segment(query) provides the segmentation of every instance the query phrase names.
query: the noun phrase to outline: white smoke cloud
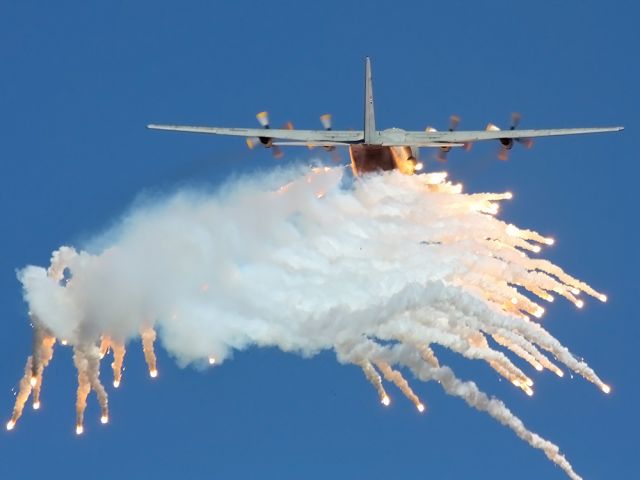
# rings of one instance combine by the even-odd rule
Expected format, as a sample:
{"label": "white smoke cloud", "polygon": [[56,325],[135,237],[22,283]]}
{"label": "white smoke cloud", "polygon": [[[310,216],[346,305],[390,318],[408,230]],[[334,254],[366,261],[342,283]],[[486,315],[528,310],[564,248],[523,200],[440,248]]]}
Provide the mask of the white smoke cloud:
{"label": "white smoke cloud", "polygon": [[[530,432],[501,402],[480,392],[474,383],[459,381],[448,367],[440,366],[429,345],[438,344],[471,359],[480,359],[529,394],[533,394],[531,377],[511,362],[505,352],[516,353],[538,369],[546,368],[562,376],[562,371],[541,352],[545,350],[570,369],[608,391],[593,370],[574,356],[529,316],[542,316],[543,308],[525,295],[527,291],[549,302],[552,292],[575,302],[582,291],[603,301],[607,298],[546,261],[529,258],[525,253],[553,241],[529,230],[521,230],[496,218],[499,201],[511,198],[511,193],[464,195],[440,173],[406,176],[396,172],[366,176],[344,189],[342,168],[298,169],[281,170],[263,177],[232,182],[215,194],[184,192],[132,212],[118,227],[93,243],[108,247],[92,253],[64,247],[54,252],[49,270],[31,265],[18,273],[30,311],[47,332],[72,344],[77,352],[99,351],[96,347],[104,337],[117,347],[145,332],[147,350],[157,331],[163,346],[183,364],[225,361],[234,350],[257,346],[275,346],[284,351],[312,355],[322,350],[334,350],[340,362],[358,364],[376,388],[384,404],[387,395],[376,367],[422,411],[424,407],[397,368],[408,368],[420,380],[438,379],[445,390],[497,419],[534,447],[539,448],[573,478],[579,478],[555,445]],[[155,357],[148,357],[149,369],[155,369]],[[67,283],[62,276],[66,268],[71,276]],[[89,376],[90,384],[100,386],[96,378]],[[99,354],[83,356],[95,361]]]}

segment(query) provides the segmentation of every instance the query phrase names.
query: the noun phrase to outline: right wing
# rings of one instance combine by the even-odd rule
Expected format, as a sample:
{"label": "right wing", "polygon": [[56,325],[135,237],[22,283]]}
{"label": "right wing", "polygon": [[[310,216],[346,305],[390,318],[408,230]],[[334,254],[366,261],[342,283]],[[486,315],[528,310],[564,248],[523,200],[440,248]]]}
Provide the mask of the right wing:
{"label": "right wing", "polygon": [[301,130],[254,128],[228,128],[172,125],[161,125],[151,124],[146,127],[152,129],[186,132],[223,135],[247,137],[263,137],[294,142],[300,142],[300,145],[315,144],[346,144],[361,143],[364,138],[363,131],[308,130]]}
{"label": "right wing", "polygon": [[503,130],[465,131],[451,131],[433,132],[411,131],[380,131],[382,145],[391,145],[434,146],[430,144],[444,143],[461,144],[474,141],[543,137],[612,132],[623,130],[623,127],[607,127],[605,128],[573,128],[563,129]]}

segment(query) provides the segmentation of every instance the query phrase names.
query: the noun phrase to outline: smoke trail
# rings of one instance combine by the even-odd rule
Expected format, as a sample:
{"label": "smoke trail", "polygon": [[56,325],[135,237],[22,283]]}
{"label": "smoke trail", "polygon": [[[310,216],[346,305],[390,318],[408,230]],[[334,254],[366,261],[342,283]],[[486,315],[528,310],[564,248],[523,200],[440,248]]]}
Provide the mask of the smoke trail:
{"label": "smoke trail", "polygon": [[101,350],[106,353],[108,339],[113,352],[114,387],[120,384],[126,342],[140,335],[151,376],[157,371],[153,345],[157,330],[164,347],[182,363],[223,363],[234,350],[257,346],[272,346],[309,356],[331,348],[340,362],[359,365],[385,405],[390,401],[377,368],[419,408],[422,404],[399,370],[407,367],[421,380],[437,380],[448,393],[464,398],[471,406],[487,412],[564,469],[571,478],[578,478],[556,446],[533,433],[499,401],[484,394],[473,383],[460,381],[448,367],[441,365],[431,346],[439,345],[468,358],[481,360],[531,396],[534,381],[508,358],[507,352],[522,358],[536,371],[547,369],[561,376],[562,372],[542,351],[606,391],[610,389],[592,370],[535,321],[546,312],[540,302],[552,302],[554,293],[582,307],[581,292],[605,302],[607,297],[547,261],[529,256],[554,243],[552,239],[498,220],[499,202],[512,198],[511,193],[462,194],[462,186],[447,182],[445,172],[408,176],[393,172],[367,176],[344,189],[341,168],[304,171],[293,169],[231,183],[214,195],[183,191],[162,202],[140,208],[122,221],[118,228],[95,240],[90,251],[63,247],[53,253],[49,270],[29,265],[18,274],[30,309],[48,331],[73,345],[78,376],[78,424],[81,428],[87,395],[93,387],[105,412],[107,400],[97,377]]}
{"label": "smoke trail", "polygon": [[141,330],[141,334],[143,349],[145,360],[148,366],[150,376],[153,378],[157,377],[158,373],[156,363],[156,357],[154,349],[154,343],[156,339],[156,334],[155,330],[149,327],[146,327]]}
{"label": "smoke trail", "polygon": [[126,351],[124,344],[117,342],[113,342],[112,347],[114,358],[112,365],[113,373],[114,377],[113,384],[114,388],[118,388],[121,382],[123,364]]}
{"label": "smoke trail", "polygon": [[44,369],[48,366],[53,357],[53,348],[56,341],[56,338],[48,334],[42,337],[40,345],[34,353],[33,358],[39,358],[38,367],[36,371],[36,381],[34,386],[33,384],[33,408],[37,410],[40,408],[40,394],[42,385]]}
{"label": "smoke trail", "polygon": [[25,365],[24,374],[19,383],[19,389],[17,394],[11,419],[10,419],[6,425],[7,430],[12,430],[23,413],[24,408],[32,389],[31,383],[30,381],[32,377],[32,356],[29,356]]}

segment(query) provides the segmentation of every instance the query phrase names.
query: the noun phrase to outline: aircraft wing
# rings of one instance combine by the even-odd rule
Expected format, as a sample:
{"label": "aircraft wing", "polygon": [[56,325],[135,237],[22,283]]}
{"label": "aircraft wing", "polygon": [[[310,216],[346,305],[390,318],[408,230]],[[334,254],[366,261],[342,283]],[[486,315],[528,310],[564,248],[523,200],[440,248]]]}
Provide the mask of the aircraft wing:
{"label": "aircraft wing", "polygon": [[513,130],[463,131],[444,131],[440,132],[406,131],[380,131],[380,138],[383,145],[435,146],[432,144],[463,144],[469,142],[505,139],[546,137],[555,136],[612,132],[623,130],[623,127],[606,127],[604,128],[579,128],[557,129]]}
{"label": "aircraft wing", "polygon": [[363,131],[314,130],[303,130],[252,128],[227,128],[192,126],[164,125],[151,124],[146,127],[153,129],[186,132],[209,134],[237,136],[244,137],[264,137],[282,140],[300,142],[304,145],[308,143],[328,144],[333,143],[343,144],[360,143],[364,137]]}

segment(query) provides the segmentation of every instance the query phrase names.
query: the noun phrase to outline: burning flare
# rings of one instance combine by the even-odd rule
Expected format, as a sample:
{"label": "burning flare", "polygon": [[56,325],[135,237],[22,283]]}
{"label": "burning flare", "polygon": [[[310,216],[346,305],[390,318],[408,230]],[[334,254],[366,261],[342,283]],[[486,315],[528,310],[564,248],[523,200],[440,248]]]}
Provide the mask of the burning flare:
{"label": "burning flare", "polygon": [[34,328],[34,353],[27,361],[8,428],[13,429],[33,388],[36,406],[44,369],[52,357],[55,336],[73,348],[78,377],[76,433],[82,434],[87,396],[94,389],[100,405],[102,424],[109,420],[107,395],[98,378],[100,361],[111,349],[114,388],[121,384],[126,342],[140,335],[150,377],[158,375],[154,347],[157,328],[166,349],[182,363],[222,364],[234,350],[260,344],[309,355],[331,348],[341,363],[357,364],[374,387],[382,404],[391,404],[380,373],[406,396],[421,413],[426,409],[401,371],[405,370],[421,381],[436,380],[448,394],[461,397],[471,406],[492,416],[530,445],[539,449],[572,478],[579,478],[556,445],[531,432],[500,400],[484,395],[473,382],[459,380],[450,368],[441,364],[432,346],[444,347],[464,357],[479,360],[529,395],[533,395],[533,379],[507,356],[508,352],[524,360],[534,373],[547,370],[562,378],[560,363],[609,394],[611,388],[536,321],[546,312],[540,303],[563,297],[578,307],[585,305],[581,293],[606,302],[607,297],[548,261],[528,255],[554,243],[550,238],[496,219],[500,202],[513,198],[511,193],[462,194],[462,185],[449,182],[444,171],[408,176],[395,172],[364,176],[345,189],[342,168],[315,168],[310,171],[284,170],[257,179],[235,182],[217,196],[183,192],[159,204],[133,212],[120,228],[98,243],[116,242],[99,254],[63,247],[53,253],[50,269],[29,266],[19,273]]}

